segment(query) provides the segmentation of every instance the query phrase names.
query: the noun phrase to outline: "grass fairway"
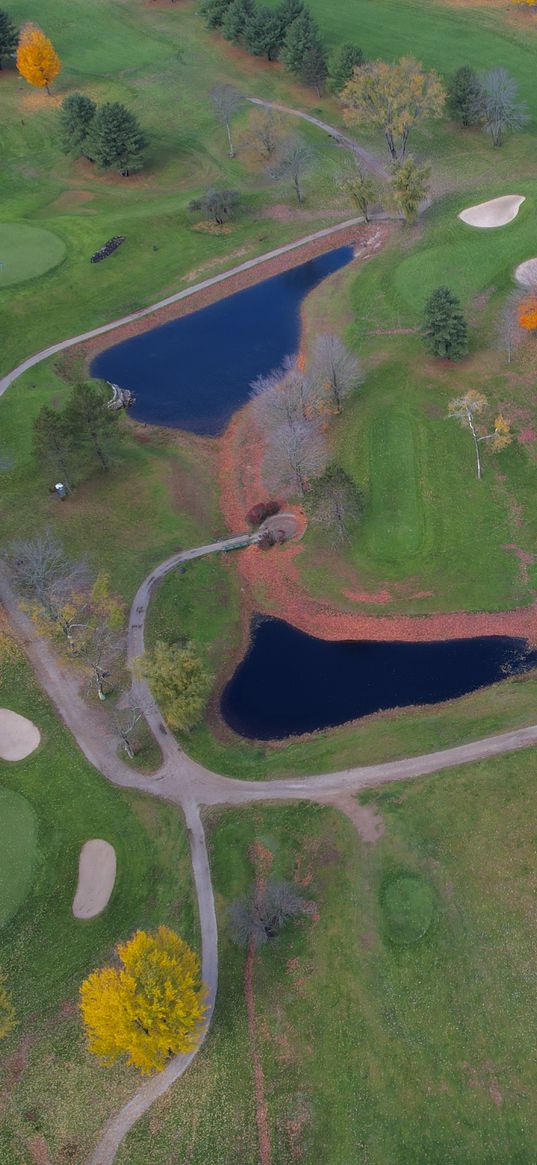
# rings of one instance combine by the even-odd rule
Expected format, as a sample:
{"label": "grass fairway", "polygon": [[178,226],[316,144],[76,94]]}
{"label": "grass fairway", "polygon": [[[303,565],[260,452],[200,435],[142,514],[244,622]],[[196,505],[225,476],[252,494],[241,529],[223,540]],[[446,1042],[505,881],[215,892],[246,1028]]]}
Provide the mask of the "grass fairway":
{"label": "grass fairway", "polygon": [[0,224],[0,289],[37,277],[61,262],[65,254],[65,245],[61,239],[50,231],[11,222],[10,224]]}
{"label": "grass fairway", "polygon": [[537,887],[534,854],[534,753],[530,751],[371,793],[371,807],[382,819],[384,834],[375,846],[363,844],[347,819],[319,806],[259,807],[227,812],[216,819],[211,834],[212,869],[218,894],[223,984],[210,1037],[192,1073],[134,1129],[120,1151],[118,1165],[164,1165],[189,1153],[192,1165],[257,1160],[250,1053],[246,1037],[241,954],[226,938],[226,907],[251,881],[248,847],[255,839],[274,854],[273,876],[296,879],[315,906],[315,918],[301,921],[257,953],[255,975],[256,1031],[264,1072],[273,1162],[342,1165],[469,1165],[533,1164],[537,1121],[537,1068],[533,1051],[537,1034],[533,1002],[533,952],[537,934],[533,903]]}
{"label": "grass fairway", "polygon": [[370,555],[376,560],[391,561],[404,557],[414,557],[419,551],[422,539],[423,515],[419,494],[420,465],[417,461],[416,436],[412,418],[403,412],[390,411],[378,413],[371,426],[369,436],[369,464],[370,490],[367,523],[364,533]]}
{"label": "grass fairway", "polygon": [[30,887],[36,854],[37,819],[33,809],[25,798],[12,790],[0,787],[0,829],[1,833],[0,856],[0,927],[2,927],[16,911],[24,899]]}

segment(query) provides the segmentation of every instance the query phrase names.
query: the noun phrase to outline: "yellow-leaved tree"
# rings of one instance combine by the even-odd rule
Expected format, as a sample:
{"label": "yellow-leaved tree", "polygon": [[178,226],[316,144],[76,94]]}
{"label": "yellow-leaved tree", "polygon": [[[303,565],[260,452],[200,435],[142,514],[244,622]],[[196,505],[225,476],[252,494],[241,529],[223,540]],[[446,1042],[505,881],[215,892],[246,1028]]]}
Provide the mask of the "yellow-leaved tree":
{"label": "yellow-leaved tree", "polygon": [[122,968],[108,967],[92,972],[82,984],[80,992],[80,1007],[91,1051],[105,1062],[113,1062],[125,1054],[128,1062],[144,1074],[163,1069],[170,1056],[191,1051],[197,1046],[202,1033],[206,1009],[206,990],[201,980],[199,959],[182,938],[166,926],[161,926],[152,934],[140,930],[129,940],[116,948]]}
{"label": "yellow-leaved tree", "polygon": [[32,85],[39,88],[44,88],[50,96],[50,86],[60,72],[61,64],[60,59],[50,40],[39,27],[29,22],[23,28],[20,35],[17,53],[17,68],[20,74]]}
{"label": "yellow-leaved tree", "polygon": [[340,94],[345,119],[349,125],[372,126],[381,129],[387,144],[392,162],[397,165],[404,161],[409,136],[413,128],[428,118],[438,118],[443,112],[446,96],[440,77],[434,70],[426,71],[420,63],[411,57],[404,57],[395,62],[373,61],[354,69],[353,77],[349,80]]}

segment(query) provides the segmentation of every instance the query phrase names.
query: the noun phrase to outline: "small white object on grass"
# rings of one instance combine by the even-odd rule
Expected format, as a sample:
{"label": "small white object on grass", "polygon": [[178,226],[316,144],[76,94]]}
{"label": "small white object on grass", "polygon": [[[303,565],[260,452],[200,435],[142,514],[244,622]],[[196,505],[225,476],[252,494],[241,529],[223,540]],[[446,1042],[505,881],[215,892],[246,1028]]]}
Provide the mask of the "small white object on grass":
{"label": "small white object on grass", "polygon": [[520,206],[525,200],[525,196],[513,195],[504,196],[467,208],[459,213],[458,217],[467,224],[479,228],[495,228],[506,225],[516,217]]}

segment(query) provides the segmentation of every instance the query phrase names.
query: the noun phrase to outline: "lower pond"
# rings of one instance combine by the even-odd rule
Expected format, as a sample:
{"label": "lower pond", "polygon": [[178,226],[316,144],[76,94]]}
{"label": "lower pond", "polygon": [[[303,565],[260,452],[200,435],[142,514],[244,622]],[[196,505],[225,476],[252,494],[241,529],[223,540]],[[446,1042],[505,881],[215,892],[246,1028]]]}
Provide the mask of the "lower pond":
{"label": "lower pond", "polygon": [[226,723],[237,733],[251,739],[277,739],[338,725],[384,709],[437,703],[460,696],[503,679],[508,674],[537,668],[537,651],[530,651],[525,640],[496,636],[425,643],[358,641],[329,642],[307,635],[279,619],[257,619],[253,620],[251,645],[222,694],[221,712]]}
{"label": "lower pond", "polygon": [[133,391],[137,399],[131,414],[140,421],[184,429],[202,435],[217,435],[222,432],[233,413],[248,400],[251,381],[281,364],[285,356],[297,353],[300,337],[300,307],[305,296],[325,278],[350,262],[353,256],[353,247],[344,246],[222,299],[212,305],[128,339],[100,353],[92,362],[91,374]]}

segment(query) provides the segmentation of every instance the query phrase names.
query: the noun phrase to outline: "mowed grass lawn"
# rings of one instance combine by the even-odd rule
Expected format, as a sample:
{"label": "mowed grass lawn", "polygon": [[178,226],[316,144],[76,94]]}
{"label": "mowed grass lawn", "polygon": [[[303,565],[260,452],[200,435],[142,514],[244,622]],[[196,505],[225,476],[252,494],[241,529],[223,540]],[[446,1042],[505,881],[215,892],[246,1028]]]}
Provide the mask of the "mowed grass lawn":
{"label": "mowed grass lawn", "polygon": [[[91,969],[109,960],[116,942],[129,936],[137,928],[167,923],[198,945],[197,918],[192,892],[188,841],[177,809],[139,794],[114,788],[84,760],[36,685],[23,659],[3,667],[0,704],[34,720],[43,736],[39,748],[22,762],[0,764],[0,864],[2,876],[0,892],[0,967],[15,1008],[17,1025],[0,1049],[0,1079],[4,1100],[0,1136],[0,1158],[5,1165],[33,1161],[26,1143],[38,1134],[44,1136],[52,1161],[85,1160],[90,1139],[108,1114],[128,1096],[137,1082],[136,1074],[121,1068],[110,1071],[104,1088],[102,1070],[86,1049],[76,1004],[81,981]],[[110,901],[103,913],[89,921],[75,920],[72,911],[81,845],[94,836],[113,844],[117,857],[117,877]],[[66,1157],[69,1144],[78,1146],[74,1156]]]}
{"label": "mowed grass lawn", "polygon": [[[518,263],[535,254],[535,182],[523,181],[519,189],[527,198],[517,219],[499,230],[473,230],[456,218],[465,201],[460,195],[447,197],[426,215],[421,230],[400,229],[377,259],[342,281],[337,301],[351,344],[363,360],[367,376],[332,429],[334,455],[362,489],[364,514],[351,543],[335,555],[311,526],[299,564],[304,578],[319,596],[324,587],[350,610],[357,607],[344,592],[388,588],[392,599],[377,610],[404,610],[415,614],[436,610],[499,610],[530,601],[536,577],[530,559],[527,573],[521,570],[512,546],[532,555],[537,534],[533,500],[537,486],[534,383],[537,370],[535,346],[531,338],[517,349],[510,364],[499,340],[501,312],[508,294],[515,288],[513,273]],[[427,355],[419,335],[426,296],[441,285],[450,286],[460,298],[469,324],[470,354],[458,363],[441,362]],[[495,457],[484,447],[484,480],[476,481],[474,449],[470,433],[448,417],[449,401],[472,388],[484,392],[491,406],[484,422],[489,431],[499,411],[512,420],[513,439],[510,447]],[[323,290],[311,296],[309,324],[311,335],[322,324]],[[501,192],[495,187],[476,191],[475,202]]]}
{"label": "mowed grass lawn", "polygon": [[243,957],[226,935],[226,908],[252,880],[247,848],[255,839],[274,854],[273,875],[301,882],[304,896],[315,903],[315,917],[298,923],[258,953],[255,974],[257,1040],[263,1063],[273,1162],[341,1165],[502,1164],[533,1165],[537,1120],[536,1028],[532,966],[536,935],[533,905],[536,887],[533,815],[535,757],[531,751],[442,774],[423,781],[389,786],[368,798],[385,831],[374,847],[362,842],[349,822],[331,810],[309,805],[232,810],[216,819],[211,831],[211,856],[219,910],[222,990],[209,1039],[192,1072],[132,1131],[119,1154],[120,1165],[164,1164],[189,1155],[193,1165],[217,1159],[224,1165],[257,1160],[252,1073],[241,988]]}

